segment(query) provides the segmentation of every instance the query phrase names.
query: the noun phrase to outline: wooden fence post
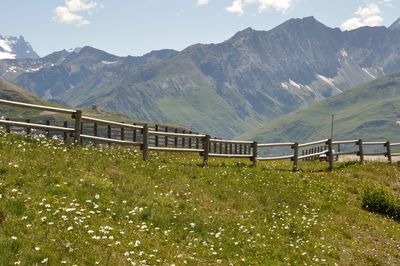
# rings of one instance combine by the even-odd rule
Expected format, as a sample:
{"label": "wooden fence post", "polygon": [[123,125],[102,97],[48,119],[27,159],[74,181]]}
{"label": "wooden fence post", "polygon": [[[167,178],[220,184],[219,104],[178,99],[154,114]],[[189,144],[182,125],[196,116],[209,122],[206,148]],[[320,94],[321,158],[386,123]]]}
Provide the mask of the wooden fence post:
{"label": "wooden fence post", "polygon": [[252,155],[251,160],[253,163],[253,167],[256,167],[257,165],[257,160],[258,152],[257,150],[258,144],[255,140],[252,144]]}
{"label": "wooden fence post", "polygon": [[81,127],[82,117],[82,111],[80,110],[75,110],[77,111],[73,114],[72,118],[75,119],[74,134],[74,144],[76,145],[80,144]]}
{"label": "wooden fence post", "polygon": [[[120,136],[121,140],[125,140],[125,129],[126,128],[122,127],[121,128]],[[123,121],[122,123],[124,123]]]}
{"label": "wooden fence post", "polygon": [[[32,128],[28,127],[26,129],[26,135],[29,136],[31,135],[31,129]],[[26,123],[30,123],[30,119],[26,119]]]}
{"label": "wooden fence post", "polygon": [[326,143],[328,146],[328,155],[329,171],[332,171],[334,166],[334,160],[333,147],[333,143],[332,139],[328,139],[327,143]]}
{"label": "wooden fence post", "polygon": [[297,172],[298,170],[298,165],[299,149],[299,143],[295,143],[292,147],[293,151],[293,172]]}
{"label": "wooden fence post", "polygon": [[210,141],[211,137],[210,135],[206,135],[203,139],[203,147],[204,151],[203,154],[203,161],[204,165],[207,165],[208,163],[209,154],[210,146]]}
{"label": "wooden fence post", "polygon": [[[81,122],[81,134],[84,134],[84,122]],[[84,139],[80,138],[80,145],[83,145],[83,140]]]}
{"label": "wooden fence post", "polygon": [[143,140],[142,146],[143,160],[146,161],[148,160],[148,156],[149,138],[149,129],[147,124],[145,124],[144,126],[143,124],[142,137],[143,135],[142,142]]}
{"label": "wooden fence post", "polygon": [[[68,133],[66,132],[64,132],[63,135],[64,144],[66,144],[68,140]],[[63,125],[66,129],[68,126],[68,121],[64,121]]]}
{"label": "wooden fence post", "polygon": [[[112,129],[111,125],[108,125],[107,128],[107,136],[110,140],[112,137]],[[112,143],[110,142],[109,141],[108,146],[111,146]]]}
{"label": "wooden fence post", "polygon": [[358,154],[360,158],[360,163],[363,164],[364,162],[364,154],[363,147],[363,143],[362,139],[359,139],[357,142],[358,147],[359,145],[359,150]]}
{"label": "wooden fence post", "polygon": [[[48,138],[50,137],[50,132],[47,128],[45,131],[45,135],[47,139]],[[46,120],[46,125],[50,125],[50,121],[48,120]]]}
{"label": "wooden fence post", "polygon": [[[165,147],[168,147],[168,136],[165,136]],[[165,127],[165,130],[163,131],[168,132],[168,127]]]}
{"label": "wooden fence post", "polygon": [[391,149],[391,145],[390,141],[388,141],[385,143],[386,149],[387,147],[387,151],[386,155],[388,159],[389,164],[392,164],[392,160]]}

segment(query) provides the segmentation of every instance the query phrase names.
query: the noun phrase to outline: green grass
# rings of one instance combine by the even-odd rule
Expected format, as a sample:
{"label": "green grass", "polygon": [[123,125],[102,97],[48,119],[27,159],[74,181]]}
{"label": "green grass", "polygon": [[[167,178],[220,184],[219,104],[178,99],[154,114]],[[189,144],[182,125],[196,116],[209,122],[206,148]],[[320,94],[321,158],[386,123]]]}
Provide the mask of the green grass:
{"label": "green grass", "polygon": [[363,210],[361,206],[364,183],[380,184],[399,196],[400,191],[398,167],[379,163],[368,163],[363,166],[356,163],[338,164],[333,172],[326,172],[327,164],[302,162],[300,172],[292,174],[290,162],[261,163],[254,169],[249,161],[231,160],[211,160],[208,166],[202,166],[198,155],[151,153],[149,162],[142,162],[140,152],[126,148],[84,147],[66,146],[55,141],[39,140],[0,134],[0,265],[12,265],[19,262],[23,265],[47,264],[106,265],[172,265],[220,265],[335,264],[385,264],[398,265],[400,261],[400,224],[392,219]]}
{"label": "green grass", "polygon": [[387,216],[396,220],[400,220],[400,197],[394,194],[389,190],[382,186],[367,185],[364,189],[362,200],[362,206],[363,208],[372,212],[379,213]]}

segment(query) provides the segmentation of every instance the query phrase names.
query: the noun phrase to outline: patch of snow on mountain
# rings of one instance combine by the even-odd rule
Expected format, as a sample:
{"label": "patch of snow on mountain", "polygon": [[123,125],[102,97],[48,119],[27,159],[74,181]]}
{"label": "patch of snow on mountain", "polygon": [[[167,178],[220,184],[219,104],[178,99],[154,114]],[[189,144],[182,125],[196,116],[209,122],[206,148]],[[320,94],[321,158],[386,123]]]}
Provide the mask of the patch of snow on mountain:
{"label": "patch of snow on mountain", "polygon": [[102,64],[109,65],[117,63],[117,61],[102,61]]}
{"label": "patch of snow on mountain", "polygon": [[287,84],[282,82],[281,85],[281,87],[287,90],[288,88],[289,90],[289,88]]}
{"label": "patch of snow on mountain", "polygon": [[43,68],[41,67],[37,67],[39,68],[33,68],[27,69],[26,73],[27,72],[32,73],[37,72]]}
{"label": "patch of snow on mountain", "polygon": [[369,69],[363,68],[362,69],[362,70],[374,79],[376,79],[376,77],[367,70]]}
{"label": "patch of snow on mountain", "polygon": [[35,58],[39,58],[39,57],[33,50],[31,46],[28,42],[27,43],[21,35],[18,39],[18,37],[8,36],[1,36],[0,34],[0,59],[18,59]]}
{"label": "patch of snow on mountain", "polygon": [[289,84],[297,88],[298,89],[302,88],[301,87],[301,85],[296,83],[297,82],[292,81],[294,80],[289,79]]}
{"label": "patch of snow on mountain", "polygon": [[13,66],[9,67],[10,68],[6,71],[9,72],[16,73],[17,71],[17,67],[16,66]]}
{"label": "patch of snow on mountain", "polygon": [[336,87],[334,83],[333,84],[334,80],[331,78],[329,78],[322,75],[317,74],[317,78],[318,78],[322,81],[328,84],[333,87]]}
{"label": "patch of snow on mountain", "polygon": [[340,52],[343,58],[344,57],[348,57],[348,54],[346,50],[342,49],[341,51],[340,49]]}
{"label": "patch of snow on mountain", "polygon": [[0,50],[0,60],[3,59],[15,59],[16,55],[14,54],[9,53],[5,52],[1,52]]}
{"label": "patch of snow on mountain", "polygon": [[10,46],[10,42],[7,40],[1,40],[0,38],[0,48],[1,48],[5,51],[11,53],[12,51],[11,47]]}

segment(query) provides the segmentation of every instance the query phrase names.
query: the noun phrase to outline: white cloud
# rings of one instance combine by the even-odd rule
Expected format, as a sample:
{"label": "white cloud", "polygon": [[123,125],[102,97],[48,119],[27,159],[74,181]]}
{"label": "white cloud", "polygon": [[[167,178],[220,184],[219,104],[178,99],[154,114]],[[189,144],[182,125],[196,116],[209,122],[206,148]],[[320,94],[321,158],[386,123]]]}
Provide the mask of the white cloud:
{"label": "white cloud", "polygon": [[244,13],[244,2],[241,0],[235,0],[230,6],[226,7],[226,10],[229,12],[234,13],[239,15],[243,15]]}
{"label": "white cloud", "polygon": [[378,5],[374,4],[369,4],[368,6],[364,7],[358,7],[357,12],[356,10],[355,14],[361,17],[367,17],[375,15],[382,13],[381,12]]}
{"label": "white cloud", "polygon": [[225,8],[229,12],[234,13],[238,15],[243,15],[244,13],[245,8],[252,5],[257,7],[258,12],[261,13],[270,10],[274,10],[280,12],[285,13],[289,10],[293,3],[293,0],[234,0],[231,4],[231,5]]}
{"label": "white cloud", "polygon": [[90,21],[83,16],[76,13],[85,11],[90,13],[92,9],[96,8],[98,5],[95,1],[87,2],[84,0],[66,0],[65,5],[56,7],[54,11],[53,21],[64,24],[70,24],[78,26],[82,26],[90,24]]}
{"label": "white cloud", "polygon": [[209,2],[209,0],[197,0],[197,5],[200,6],[207,5]]}
{"label": "white cloud", "polygon": [[[378,5],[376,4],[370,4],[364,7],[358,7],[357,11],[354,14],[355,16],[346,21],[342,23],[341,28],[344,30],[352,30],[360,27],[367,26],[380,26],[383,21],[383,19],[381,15],[381,11]],[[390,1],[383,1],[386,3],[390,3]]]}

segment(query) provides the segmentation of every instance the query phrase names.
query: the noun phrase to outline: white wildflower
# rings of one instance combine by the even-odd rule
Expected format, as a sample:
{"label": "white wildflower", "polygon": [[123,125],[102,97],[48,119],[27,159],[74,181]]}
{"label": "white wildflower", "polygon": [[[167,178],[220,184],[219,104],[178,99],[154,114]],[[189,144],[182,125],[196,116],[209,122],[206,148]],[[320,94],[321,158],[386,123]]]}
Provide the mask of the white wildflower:
{"label": "white wildflower", "polygon": [[137,247],[142,243],[138,240],[136,240],[134,246]]}

